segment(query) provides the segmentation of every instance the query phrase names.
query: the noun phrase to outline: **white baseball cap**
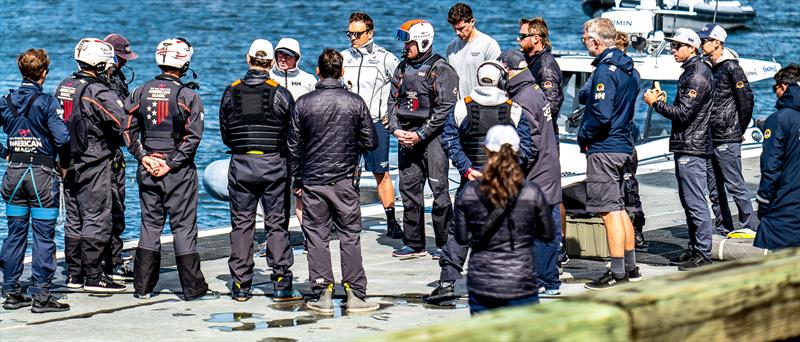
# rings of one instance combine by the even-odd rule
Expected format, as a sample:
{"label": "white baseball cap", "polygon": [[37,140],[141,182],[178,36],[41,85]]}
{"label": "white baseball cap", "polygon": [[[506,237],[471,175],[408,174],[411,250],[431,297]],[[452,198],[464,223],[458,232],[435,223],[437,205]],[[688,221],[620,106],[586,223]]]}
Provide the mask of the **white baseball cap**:
{"label": "white baseball cap", "polygon": [[700,49],[701,44],[701,40],[696,32],[690,29],[686,28],[678,28],[675,33],[673,37],[664,39],[667,41],[681,43],[689,45],[696,49]]}
{"label": "white baseball cap", "polygon": [[[248,55],[253,58],[266,59],[270,60],[274,59],[274,54],[273,47],[272,43],[267,40],[263,39],[254,40],[249,49]],[[261,57],[257,57],[257,53],[262,51],[265,55]]]}
{"label": "white baseball cap", "polygon": [[505,72],[505,67],[497,61],[491,60],[483,63],[478,67],[477,72],[477,81],[480,86],[498,86],[499,83]]}
{"label": "white baseball cap", "polygon": [[721,42],[725,42],[726,37],[727,39],[727,34],[725,30],[722,26],[715,24],[707,24],[697,31],[698,36],[702,39],[713,39]]}
{"label": "white baseball cap", "polygon": [[487,150],[494,152],[499,152],[504,144],[510,145],[513,151],[518,152],[519,148],[520,140],[516,129],[509,125],[495,125],[490,128],[485,136],[484,145]]}

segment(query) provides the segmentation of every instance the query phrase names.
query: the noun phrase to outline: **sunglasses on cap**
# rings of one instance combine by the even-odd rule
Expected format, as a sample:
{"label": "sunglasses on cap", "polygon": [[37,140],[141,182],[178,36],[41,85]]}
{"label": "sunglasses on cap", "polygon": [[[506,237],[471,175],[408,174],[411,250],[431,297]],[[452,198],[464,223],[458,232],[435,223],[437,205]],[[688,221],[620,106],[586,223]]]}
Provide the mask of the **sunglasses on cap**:
{"label": "sunglasses on cap", "polygon": [[346,31],[346,35],[351,39],[359,39],[366,33],[370,31],[371,30],[367,30],[363,31],[357,32],[350,31]]}

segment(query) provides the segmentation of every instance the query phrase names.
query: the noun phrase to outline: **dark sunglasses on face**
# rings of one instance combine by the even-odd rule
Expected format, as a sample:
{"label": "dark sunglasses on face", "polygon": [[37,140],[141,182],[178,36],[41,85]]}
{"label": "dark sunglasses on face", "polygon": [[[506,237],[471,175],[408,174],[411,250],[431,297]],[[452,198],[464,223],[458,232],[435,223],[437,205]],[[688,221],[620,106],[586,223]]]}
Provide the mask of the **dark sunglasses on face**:
{"label": "dark sunglasses on face", "polygon": [[362,36],[364,34],[370,31],[368,30],[364,30],[366,31],[355,32],[347,31],[346,34],[349,38],[354,39],[360,39]]}
{"label": "dark sunglasses on face", "polygon": [[688,47],[689,45],[681,43],[676,43],[674,42],[670,44],[670,49],[674,51],[676,51],[680,49],[682,47],[686,46]]}
{"label": "dark sunglasses on face", "polygon": [[523,40],[529,37],[536,36],[539,34],[523,34],[522,33],[518,34],[518,40]]}

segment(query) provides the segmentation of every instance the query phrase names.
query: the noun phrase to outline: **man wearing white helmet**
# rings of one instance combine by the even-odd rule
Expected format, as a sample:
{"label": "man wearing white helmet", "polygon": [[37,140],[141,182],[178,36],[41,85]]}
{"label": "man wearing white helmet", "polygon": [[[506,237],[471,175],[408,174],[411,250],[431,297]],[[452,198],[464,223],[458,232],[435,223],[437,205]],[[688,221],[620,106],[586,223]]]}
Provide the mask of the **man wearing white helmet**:
{"label": "man wearing white helmet", "polygon": [[111,165],[115,155],[116,142],[120,139],[122,123],[126,118],[122,100],[97,77],[105,71],[107,64],[113,62],[114,52],[112,45],[95,38],[84,38],[75,46],[74,57],[80,70],[62,81],[56,89],[55,95],[60,101],[65,121],[70,132],[70,148],[62,153],[61,164],[67,171],[64,184],[67,207],[67,221],[65,227],[65,252],[68,269],[67,286],[94,292],[123,292],[126,287],[111,280],[100,266],[105,252],[110,246],[112,235],[112,192],[108,190],[114,187]]}
{"label": "man wearing white helmet", "polygon": [[688,249],[681,255],[669,260],[679,265],[679,270],[688,270],[711,263],[711,252],[713,231],[706,196],[708,192],[707,183],[707,166],[712,153],[712,137],[709,124],[713,102],[713,74],[709,66],[702,59],[700,37],[692,30],[680,27],[672,38],[668,38],[674,58],[684,70],[678,81],[677,93],[673,104],[667,104],[658,90],[650,89],[644,95],[644,101],[660,114],[673,121],[669,146],[674,155],[679,194],[685,213],[690,236]]}
{"label": "man wearing white helmet", "polygon": [[219,111],[220,129],[223,143],[231,149],[231,157],[228,188],[230,200],[232,230],[230,234],[231,254],[228,262],[233,282],[230,296],[236,301],[247,301],[250,297],[254,269],[253,244],[257,208],[260,203],[263,207],[266,238],[265,254],[268,266],[272,269],[273,301],[298,300],[303,298],[298,292],[292,290],[292,273],[290,269],[294,262],[288,228],[289,204],[289,192],[286,142],[289,123],[295,103],[290,92],[268,76],[273,62],[273,46],[268,40],[257,39],[251,45],[246,57],[248,71],[242,79],[234,81],[223,93]]}
{"label": "man wearing white helmet", "polygon": [[137,177],[139,185],[142,224],[135,258],[134,283],[134,297],[148,300],[159,278],[161,254],[160,238],[167,214],[169,215],[178,273],[185,300],[218,298],[218,294],[209,290],[200,268],[200,258],[196,249],[198,185],[197,173],[194,158],[202,136],[204,125],[203,103],[196,92],[181,80],[188,70],[193,51],[191,45],[183,38],[166,39],[159,43],[155,53],[156,62],[162,73],[135,90],[125,103],[125,108],[128,114],[124,136],[129,151],[139,162]]}
{"label": "man wearing white helmet", "polygon": [[313,90],[317,80],[313,75],[300,69],[299,64],[302,56],[299,42],[292,38],[282,38],[275,47],[274,51],[275,57],[275,62],[269,73],[270,78],[276,81],[282,86],[289,90],[295,100],[301,96]]}
{"label": "man wearing white helmet", "polygon": [[[462,190],[469,181],[480,180],[488,157],[485,151],[484,141],[490,128],[497,125],[514,127],[519,139],[519,155],[522,165],[526,165],[531,149],[532,140],[529,126],[522,107],[508,98],[509,75],[505,67],[497,61],[486,61],[477,67],[476,76],[477,84],[465,98],[457,102],[448,117],[442,135],[442,144],[447,155],[462,176],[455,198],[459,198]],[[459,243],[454,237],[454,232],[451,227],[450,235],[443,249],[443,255],[440,260],[441,272],[439,284],[430,297],[425,298],[427,303],[436,304],[455,298],[454,283],[461,277],[469,246]],[[455,212],[457,218],[459,213]]]}
{"label": "man wearing white helmet", "polygon": [[449,163],[440,142],[440,136],[448,114],[459,97],[458,76],[444,58],[433,52],[434,29],[429,22],[419,19],[414,19],[405,22],[397,31],[396,38],[404,42],[403,60],[398,66],[391,81],[392,85],[388,101],[389,132],[396,137],[401,148],[397,153],[400,172],[400,188],[404,209],[404,246],[392,253],[397,257],[418,257],[425,256],[424,194],[423,189],[426,179],[435,197],[431,211],[437,249],[432,256],[436,259],[441,258],[441,249],[446,241],[453,214],[448,188],[448,175]]}
{"label": "man wearing white helmet", "polygon": [[374,23],[370,16],[362,12],[355,12],[350,15],[347,35],[351,43],[351,47],[341,52],[344,57],[344,71],[343,82],[349,90],[361,96],[368,105],[379,141],[377,149],[367,152],[364,156],[364,166],[367,171],[373,172],[377,183],[377,192],[387,218],[387,235],[392,238],[402,238],[403,232],[395,217],[395,192],[389,172],[389,152],[390,146],[389,135],[385,126],[388,121],[386,117],[387,99],[391,87],[390,81],[399,62],[398,58],[374,42]]}

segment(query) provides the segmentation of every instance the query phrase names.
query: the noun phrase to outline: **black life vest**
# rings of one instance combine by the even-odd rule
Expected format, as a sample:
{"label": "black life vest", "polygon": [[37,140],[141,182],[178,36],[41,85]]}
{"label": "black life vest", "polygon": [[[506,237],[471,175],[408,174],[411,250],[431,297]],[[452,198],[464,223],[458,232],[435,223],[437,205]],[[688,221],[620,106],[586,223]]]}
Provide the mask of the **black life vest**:
{"label": "black life vest", "polygon": [[70,134],[70,151],[71,155],[78,155],[84,152],[92,142],[90,137],[93,135],[97,138],[103,137],[103,133],[97,124],[98,120],[92,114],[85,111],[82,104],[82,98],[89,86],[99,81],[92,77],[86,77],[75,74],[61,82],[55,92],[57,98],[58,98],[63,110],[63,118]]}
{"label": "black life vest", "polygon": [[286,145],[286,136],[288,128],[288,115],[282,119],[275,113],[273,105],[279,84],[273,80],[268,79],[255,85],[250,85],[238,80],[231,85],[233,110],[232,115],[228,118],[227,137],[228,144],[234,153],[243,153],[253,150],[264,152],[282,152]]}
{"label": "black life vest", "polygon": [[139,119],[142,132],[142,143],[145,149],[150,152],[170,153],[175,150],[180,143],[183,135],[186,131],[186,119],[188,115],[178,104],[178,97],[180,93],[186,86],[180,82],[170,78],[158,76],[144,84],[140,96]]}
{"label": "black life vest", "polygon": [[514,125],[511,116],[512,100],[507,100],[506,102],[496,106],[487,106],[481,105],[473,101],[468,95],[464,100],[466,105],[467,113],[468,127],[466,133],[460,136],[460,142],[465,154],[473,164],[473,168],[481,168],[485,163],[487,158],[484,149],[484,142],[486,134],[491,127],[498,124]]}
{"label": "black life vest", "polygon": [[402,71],[399,90],[396,115],[401,119],[406,120],[424,120],[429,118],[431,113],[436,94],[434,93],[429,80],[430,74],[434,67],[439,63],[445,61],[440,55],[434,54],[422,63],[416,64],[409,64],[404,59],[397,67]]}

